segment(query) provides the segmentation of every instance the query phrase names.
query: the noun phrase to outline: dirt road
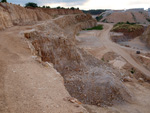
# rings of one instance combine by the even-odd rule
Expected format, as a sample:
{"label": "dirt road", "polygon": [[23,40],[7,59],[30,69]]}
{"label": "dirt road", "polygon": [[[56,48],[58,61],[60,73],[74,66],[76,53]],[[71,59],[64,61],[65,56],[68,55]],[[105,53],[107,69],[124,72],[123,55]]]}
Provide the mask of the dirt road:
{"label": "dirt road", "polygon": [[143,67],[143,66],[139,64],[132,58],[128,52],[120,47],[121,46],[113,42],[112,41],[110,38],[110,30],[112,29],[113,25],[109,24],[104,24],[106,27],[106,29],[102,32],[96,34],[97,36],[98,38],[99,36],[100,41],[105,47],[113,51],[119,55],[121,56],[134,67],[140,71],[144,74],[145,74],[145,76],[149,81],[150,79],[150,71],[149,71]]}
{"label": "dirt road", "polygon": [[35,56],[32,56],[31,52],[29,48],[28,44],[25,39],[23,34],[21,34],[21,31],[28,30],[31,28],[29,26],[23,27],[17,27],[17,26],[8,29],[4,31],[0,31],[0,113],[69,113],[84,112],[84,111],[81,106],[77,108],[74,104],[64,99],[70,96],[66,90],[63,83],[63,79],[59,73],[57,73],[55,69],[51,66],[46,65],[44,66],[42,64],[35,60]]}

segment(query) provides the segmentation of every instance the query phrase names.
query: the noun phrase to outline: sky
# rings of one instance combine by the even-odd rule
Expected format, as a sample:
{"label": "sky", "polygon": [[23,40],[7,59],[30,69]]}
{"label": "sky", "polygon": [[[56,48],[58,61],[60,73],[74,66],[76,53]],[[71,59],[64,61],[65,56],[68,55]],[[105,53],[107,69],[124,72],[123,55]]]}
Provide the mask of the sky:
{"label": "sky", "polygon": [[7,1],[12,3],[17,4],[23,5],[28,2],[32,2],[36,3],[40,6],[46,5],[51,7],[51,8],[59,6],[67,8],[70,7],[75,7],[75,8],[79,7],[81,9],[86,9],[84,10],[93,9],[121,9],[138,8],[146,8],[144,9],[150,8],[150,0],[7,0]]}

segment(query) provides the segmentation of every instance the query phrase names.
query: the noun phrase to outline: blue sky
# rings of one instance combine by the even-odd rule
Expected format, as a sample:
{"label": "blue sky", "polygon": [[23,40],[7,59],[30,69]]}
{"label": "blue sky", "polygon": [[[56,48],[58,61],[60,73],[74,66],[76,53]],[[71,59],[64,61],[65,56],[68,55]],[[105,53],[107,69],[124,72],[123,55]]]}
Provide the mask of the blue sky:
{"label": "blue sky", "polygon": [[65,8],[70,7],[79,7],[81,9],[120,9],[137,8],[143,8],[148,9],[146,8],[150,7],[150,0],[123,0],[125,1],[119,0],[7,0],[7,1],[15,4],[19,4],[23,5],[28,2],[34,2],[41,6],[45,5],[49,5],[51,7],[56,7],[58,6],[67,7]]}

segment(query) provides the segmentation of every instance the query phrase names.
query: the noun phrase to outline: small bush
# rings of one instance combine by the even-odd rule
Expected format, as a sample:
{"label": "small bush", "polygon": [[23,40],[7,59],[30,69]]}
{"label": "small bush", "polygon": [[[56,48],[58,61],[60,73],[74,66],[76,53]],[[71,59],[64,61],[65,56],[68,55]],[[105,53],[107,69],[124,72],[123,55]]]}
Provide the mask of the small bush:
{"label": "small bush", "polygon": [[132,67],[130,72],[133,74],[135,73],[134,67],[133,69]]}
{"label": "small bush", "polygon": [[104,61],[104,57],[100,59],[102,60],[103,61]]}

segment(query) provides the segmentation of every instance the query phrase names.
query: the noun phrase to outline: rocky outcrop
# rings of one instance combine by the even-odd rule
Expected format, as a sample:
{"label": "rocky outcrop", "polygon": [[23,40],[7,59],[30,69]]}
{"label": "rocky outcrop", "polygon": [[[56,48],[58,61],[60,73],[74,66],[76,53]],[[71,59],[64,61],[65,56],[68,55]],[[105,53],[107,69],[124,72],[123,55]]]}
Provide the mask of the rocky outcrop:
{"label": "rocky outcrop", "polygon": [[130,93],[123,84],[122,81],[117,78],[119,72],[108,65],[92,56],[82,49],[78,48],[75,43],[74,34],[78,31],[84,28],[87,28],[92,27],[96,25],[96,21],[92,19],[91,15],[79,14],[81,15],[66,16],[59,18],[47,23],[40,25],[37,26],[34,31],[28,32],[30,33],[25,33],[25,37],[29,39],[34,47],[35,49],[36,54],[41,57],[42,60],[45,61],[53,63],[54,67],[64,78],[66,88],[72,96],[80,100],[82,103],[95,105],[102,106],[106,105],[110,106],[118,102],[120,103],[125,101],[127,102],[131,100],[131,96]]}
{"label": "rocky outcrop", "polygon": [[9,27],[16,25],[20,25],[33,24],[37,22],[38,21],[43,21],[52,19],[52,17],[57,15],[72,14],[79,14],[83,12],[79,10],[62,9],[47,9],[39,8],[33,9],[29,8],[25,8],[18,5],[6,3],[0,3],[0,30],[2,30]]}
{"label": "rocky outcrop", "polygon": [[150,48],[150,26],[148,26],[146,30],[141,37],[141,40],[145,42],[148,48]]}

